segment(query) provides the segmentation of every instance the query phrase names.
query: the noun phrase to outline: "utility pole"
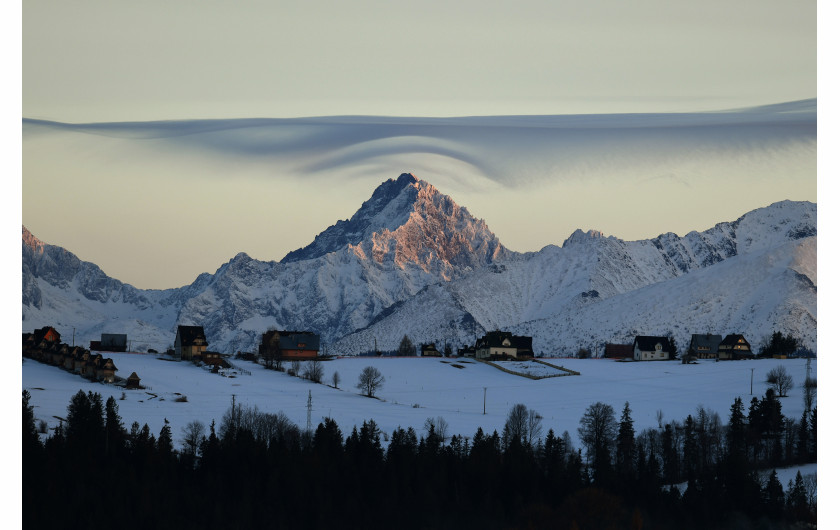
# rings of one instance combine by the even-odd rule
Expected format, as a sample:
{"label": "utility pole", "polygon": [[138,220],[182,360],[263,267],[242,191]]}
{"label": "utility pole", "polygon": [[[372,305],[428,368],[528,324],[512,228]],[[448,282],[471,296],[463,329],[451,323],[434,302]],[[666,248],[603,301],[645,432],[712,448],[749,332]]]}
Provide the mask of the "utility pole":
{"label": "utility pole", "polygon": [[750,391],[750,395],[754,394],[753,393],[753,376],[754,368],[751,368],[751,374]]}
{"label": "utility pole", "polygon": [[484,403],[483,414],[486,415],[486,393],[487,387],[483,387],[484,389]]}

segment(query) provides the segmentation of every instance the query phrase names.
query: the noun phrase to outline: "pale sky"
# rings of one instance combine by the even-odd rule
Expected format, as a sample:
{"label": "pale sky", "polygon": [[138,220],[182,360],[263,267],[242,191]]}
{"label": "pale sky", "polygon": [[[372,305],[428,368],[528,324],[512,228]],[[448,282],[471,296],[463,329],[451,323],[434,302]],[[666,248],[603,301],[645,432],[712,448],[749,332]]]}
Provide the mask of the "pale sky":
{"label": "pale sky", "polygon": [[437,116],[713,110],[816,98],[816,1],[779,0],[676,2],[669,0],[614,1],[476,0],[409,2],[388,0],[347,2],[299,1],[178,1],[115,2],[108,0],[72,2],[26,0],[23,4],[23,113],[24,117],[74,122],[250,117],[285,117],[360,114],[365,115]]}
{"label": "pale sky", "polygon": [[[385,116],[447,116],[711,111],[810,99],[817,96],[817,3],[810,1],[605,2],[587,1],[332,2],[112,1],[53,2],[25,0],[22,12],[22,116],[28,118],[79,123],[190,119],[362,115]],[[100,265],[111,276],[143,288],[179,287],[244,251],[257,258],[278,260],[336,221],[351,216],[378,183],[410,170],[483,218],[506,246],[519,251],[537,250],[547,243],[561,244],[574,228],[596,229],[628,239],[653,237],[667,231],[702,230],[779,199],[816,200],[816,149],[759,148],[726,168],[726,156],[705,167],[697,151],[678,158],[679,169],[669,170],[667,155],[641,166],[624,165],[610,153],[576,164],[559,178],[549,165],[529,164],[525,154],[513,163],[478,167],[439,153],[486,153],[462,143],[429,146],[435,135],[416,141],[400,137],[377,156],[318,172],[300,171],[279,153],[247,155],[260,133],[255,132],[235,147],[199,141],[167,142],[84,134],[23,136],[22,221],[38,237]],[[620,205],[649,199],[666,208],[637,226],[635,216],[609,217]],[[253,206],[261,200],[293,197],[318,206],[316,214],[294,209],[281,201],[274,209]],[[711,200],[723,181],[751,199]],[[176,255],[198,237],[202,251]],[[316,157],[333,160],[339,155],[320,150]],[[182,200],[186,193],[197,193],[195,202]],[[696,201],[681,207],[687,193]]]}

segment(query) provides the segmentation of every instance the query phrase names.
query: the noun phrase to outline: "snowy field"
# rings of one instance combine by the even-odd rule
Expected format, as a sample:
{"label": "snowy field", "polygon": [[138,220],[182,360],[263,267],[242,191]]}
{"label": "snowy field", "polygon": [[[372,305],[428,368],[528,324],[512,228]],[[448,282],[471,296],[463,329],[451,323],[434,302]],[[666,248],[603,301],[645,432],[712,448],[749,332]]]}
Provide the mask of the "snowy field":
{"label": "snowy field", "polygon": [[[604,359],[544,359],[550,363],[577,371],[582,375],[535,380],[513,375],[470,359],[413,358],[342,358],[324,362],[324,383],[331,383],[334,371],[340,375],[338,389],[300,379],[249,362],[235,361],[244,370],[225,377],[188,363],[163,360],[154,355],[110,353],[119,371],[117,375],[124,378],[136,371],[145,390],[124,390],[116,386],[91,382],[62,369],[23,358],[22,387],[31,393],[36,421],[45,420],[53,428],[65,416],[70,397],[80,389],[117,398],[120,414],[127,428],[134,422],[147,423],[156,436],[167,419],[171,424],[174,439],[180,446],[181,428],[194,419],[209,425],[214,418],[218,424],[235,394],[237,402],[268,412],[282,412],[303,429],[307,426],[307,394],[312,393],[312,428],[325,417],[334,417],[345,436],[371,417],[384,432],[390,434],[397,426],[412,427],[420,433],[427,417],[443,417],[449,425],[449,435],[460,434],[471,437],[480,425],[485,431],[502,430],[507,413],[514,404],[521,403],[543,415],[543,434],[551,427],[558,435],[567,429],[577,443],[577,427],[586,408],[599,400],[614,407],[617,420],[625,401],[629,401],[637,433],[647,427],[657,427],[657,411],[661,410],[665,421],[683,420],[700,405],[719,413],[725,424],[734,398],[740,396],[747,409],[750,399],[750,381],[753,376],[752,394],[759,398],[766,392],[765,373],[781,364],[793,376],[795,385],[788,397],[781,399],[784,415],[798,421],[804,409],[801,386],[806,374],[805,359],[721,362],[701,361],[695,365],[684,365],[677,361],[643,362],[620,362]],[[361,396],[355,387],[360,373],[365,366],[376,366],[386,379],[375,400]],[[817,376],[817,361],[812,360],[812,375]],[[188,397],[186,402],[176,402],[180,395]],[[483,414],[485,388],[487,411]]]}

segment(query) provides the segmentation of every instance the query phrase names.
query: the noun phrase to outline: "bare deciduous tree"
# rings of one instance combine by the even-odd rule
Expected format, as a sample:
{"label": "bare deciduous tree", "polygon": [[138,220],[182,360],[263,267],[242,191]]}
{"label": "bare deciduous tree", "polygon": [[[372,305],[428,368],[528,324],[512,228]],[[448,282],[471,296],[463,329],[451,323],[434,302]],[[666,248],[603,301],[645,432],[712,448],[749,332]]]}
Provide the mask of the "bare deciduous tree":
{"label": "bare deciduous tree", "polygon": [[323,378],[324,373],[324,369],[322,364],[317,360],[310,360],[305,367],[302,375],[305,378],[316,383],[321,383]]}
{"label": "bare deciduous tree", "polygon": [[301,364],[299,360],[294,360],[291,364],[290,368],[288,370],[288,374],[296,376],[300,376],[300,368]]}
{"label": "bare deciduous tree", "polygon": [[428,434],[434,432],[443,442],[448,436],[448,432],[449,426],[447,421],[443,417],[439,416],[435,418],[429,417],[425,420],[424,427]]}
{"label": "bare deciduous tree", "polygon": [[384,377],[379,370],[371,366],[369,366],[364,368],[360,375],[356,388],[360,389],[367,397],[374,397],[376,392],[384,383]]}
{"label": "bare deciduous tree", "polygon": [[202,422],[195,420],[182,427],[182,441],[185,449],[185,453],[193,457],[197,456],[197,452],[204,435],[205,426]]}
{"label": "bare deciduous tree", "polygon": [[523,404],[516,404],[511,409],[509,413],[503,429],[503,442],[506,447],[515,439],[526,445],[533,445],[540,437],[542,433],[542,428],[541,424],[542,418],[535,410],[530,410]]}
{"label": "bare deciduous tree", "polygon": [[340,381],[340,377],[337,371],[335,371],[332,376],[332,379],[333,387],[337,389],[338,385]]}
{"label": "bare deciduous tree", "polygon": [[779,365],[768,372],[766,382],[768,384],[774,389],[779,397],[786,397],[788,392],[793,387],[793,377],[788,373],[784,366]]}

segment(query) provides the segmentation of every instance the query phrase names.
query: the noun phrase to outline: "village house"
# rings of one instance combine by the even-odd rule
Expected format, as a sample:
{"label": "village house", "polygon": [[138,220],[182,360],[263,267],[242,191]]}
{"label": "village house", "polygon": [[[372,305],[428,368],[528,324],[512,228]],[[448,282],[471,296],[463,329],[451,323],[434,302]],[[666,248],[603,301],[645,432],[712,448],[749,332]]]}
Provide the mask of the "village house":
{"label": "village house", "polygon": [[80,346],[78,346],[71,348],[71,349],[68,355],[65,355],[63,367],[68,371],[73,372],[75,368],[75,364],[77,359],[83,355],[86,350]]}
{"label": "village house", "polygon": [[227,363],[223,360],[220,352],[205,351],[202,357],[202,362],[208,365],[215,366],[213,367],[220,366],[224,367]]}
{"label": "village house", "polygon": [[754,357],[749,343],[746,340],[743,335],[737,334],[729,334],[720,343],[718,347],[718,360],[738,360]]}
{"label": "village house", "polygon": [[421,344],[421,357],[442,357],[442,353],[438,351],[434,343],[428,344]]}
{"label": "village house", "polygon": [[633,359],[634,355],[634,346],[631,344],[616,344],[606,343],[603,358],[622,359]]}
{"label": "village house", "polygon": [[204,331],[202,326],[189,326],[179,325],[177,329],[174,347],[175,347],[176,356],[182,360],[186,360],[201,359],[208,346]]}
{"label": "village house", "polygon": [[47,326],[40,329],[34,330],[34,335],[36,344],[42,341],[47,341],[51,342],[60,343],[60,333],[51,326]]}
{"label": "village house", "polygon": [[667,337],[647,336],[636,336],[633,346],[633,359],[637,361],[662,360],[669,360],[671,351]]}
{"label": "village house", "polygon": [[716,359],[718,356],[718,348],[722,340],[721,335],[705,334],[692,334],[689,346],[686,354],[699,359]]}
{"label": "village house", "polygon": [[503,359],[507,358],[514,359],[530,358],[533,357],[532,345],[532,337],[517,336],[513,336],[511,332],[505,332],[498,330],[487,333],[476,341],[475,352],[476,359]]}
{"label": "village house", "polygon": [[107,383],[113,383],[115,380],[115,372],[118,371],[111,358],[106,358],[96,367],[95,378],[100,381],[103,381]]}
{"label": "village house", "polygon": [[304,331],[287,331],[269,330],[263,334],[261,343],[259,347],[259,355],[265,359],[297,360],[314,359],[318,356],[320,345],[320,336],[312,332]]}
{"label": "village house", "polygon": [[474,346],[465,345],[457,350],[457,355],[463,357],[470,357],[474,358],[476,355],[476,350]]}
{"label": "village house", "polygon": [[88,358],[83,367],[81,375],[89,379],[94,380],[96,379],[96,375],[97,369],[101,366],[103,362],[103,358],[101,354],[91,354]]}

